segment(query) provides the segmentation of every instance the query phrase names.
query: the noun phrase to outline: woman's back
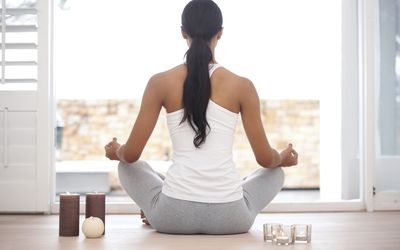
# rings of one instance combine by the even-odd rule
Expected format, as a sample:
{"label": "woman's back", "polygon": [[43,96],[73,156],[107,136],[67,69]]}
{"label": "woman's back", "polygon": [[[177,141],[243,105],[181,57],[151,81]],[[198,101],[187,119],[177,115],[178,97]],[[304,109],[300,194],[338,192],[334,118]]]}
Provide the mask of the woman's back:
{"label": "woman's back", "polygon": [[[171,197],[184,200],[214,203],[231,202],[243,198],[242,187],[242,181],[233,161],[232,150],[234,133],[238,116],[237,112],[233,112],[211,100],[209,100],[206,117],[209,125],[205,142],[199,147],[195,147],[192,141],[195,135],[195,133],[187,121],[181,123],[184,112],[183,108],[167,113],[167,121],[173,148],[172,160],[173,164],[169,169],[164,183],[162,192]],[[222,68],[217,64],[211,64],[210,69],[211,85],[216,86],[213,75],[214,71],[218,71]],[[213,95],[220,100],[229,100],[227,95],[221,92]],[[226,83],[220,80],[224,78],[219,77],[219,86]],[[175,100],[171,98],[170,101],[177,103],[183,98]],[[231,104],[235,100],[231,97]],[[171,86],[173,90],[175,86]]]}

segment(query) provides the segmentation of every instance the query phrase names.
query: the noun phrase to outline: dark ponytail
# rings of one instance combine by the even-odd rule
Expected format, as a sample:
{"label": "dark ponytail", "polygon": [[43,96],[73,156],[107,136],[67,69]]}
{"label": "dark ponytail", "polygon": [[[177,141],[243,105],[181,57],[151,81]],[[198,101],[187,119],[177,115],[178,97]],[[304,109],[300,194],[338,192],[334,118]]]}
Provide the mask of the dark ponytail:
{"label": "dark ponytail", "polygon": [[209,100],[211,93],[211,87],[209,75],[209,63],[214,59],[209,44],[210,40],[222,29],[222,14],[218,6],[212,0],[193,0],[186,5],[182,14],[182,31],[186,33],[192,40],[190,47],[186,53],[186,57],[187,75],[184,83],[183,96],[182,103],[183,101],[184,115],[180,123],[187,121],[195,132],[195,136],[193,141],[194,145],[198,148],[205,142],[209,125],[206,118],[206,113]]}

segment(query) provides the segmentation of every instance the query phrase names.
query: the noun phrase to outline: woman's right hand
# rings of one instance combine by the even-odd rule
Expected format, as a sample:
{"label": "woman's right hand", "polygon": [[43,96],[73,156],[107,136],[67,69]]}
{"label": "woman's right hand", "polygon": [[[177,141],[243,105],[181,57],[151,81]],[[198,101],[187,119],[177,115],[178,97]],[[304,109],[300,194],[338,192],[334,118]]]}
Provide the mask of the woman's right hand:
{"label": "woman's right hand", "polygon": [[117,138],[114,137],[113,140],[106,145],[105,146],[105,156],[111,160],[120,160],[117,153],[118,149],[122,146],[117,142]]}
{"label": "woman's right hand", "polygon": [[293,145],[290,143],[287,148],[280,152],[281,160],[281,164],[278,166],[283,167],[288,167],[292,166],[297,165],[298,161],[298,153],[293,149]]}

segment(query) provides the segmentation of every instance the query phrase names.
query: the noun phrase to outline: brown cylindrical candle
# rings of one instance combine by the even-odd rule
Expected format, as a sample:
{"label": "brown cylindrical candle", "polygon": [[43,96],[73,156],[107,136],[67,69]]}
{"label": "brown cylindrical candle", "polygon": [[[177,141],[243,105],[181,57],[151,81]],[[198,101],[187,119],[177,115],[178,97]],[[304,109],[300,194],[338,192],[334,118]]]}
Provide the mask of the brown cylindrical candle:
{"label": "brown cylindrical candle", "polygon": [[[104,193],[100,193],[94,192],[96,193],[87,193],[86,196],[86,218],[92,217],[96,217],[100,218],[103,222],[105,227],[105,195]],[[105,230],[104,229],[103,235],[105,234]]]}
{"label": "brown cylindrical candle", "polygon": [[64,193],[66,194],[60,194],[59,225],[59,236],[79,236],[79,214],[80,198],[79,194]]}

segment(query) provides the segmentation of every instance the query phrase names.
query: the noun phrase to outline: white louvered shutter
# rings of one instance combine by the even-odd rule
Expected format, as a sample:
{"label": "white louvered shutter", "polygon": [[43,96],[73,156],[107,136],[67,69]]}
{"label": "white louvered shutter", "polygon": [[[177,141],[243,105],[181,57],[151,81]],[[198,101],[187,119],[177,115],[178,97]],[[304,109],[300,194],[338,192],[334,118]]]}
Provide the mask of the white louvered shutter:
{"label": "white louvered shutter", "polygon": [[[43,201],[46,196],[43,188],[48,182],[48,171],[43,171],[43,168],[49,168],[48,164],[43,164],[44,155],[38,147],[40,145],[39,141],[43,139],[44,148],[47,148],[49,143],[46,136],[41,136],[40,125],[45,124],[46,111],[44,116],[42,109],[46,109],[50,101],[41,101],[42,97],[50,96],[41,94],[42,91],[48,92],[49,86],[49,78],[43,77],[43,81],[39,82],[40,74],[40,67],[45,67],[41,70],[49,71],[48,60],[43,60],[43,65],[39,63],[41,57],[39,53],[39,40],[43,40],[46,46],[46,39],[40,38],[40,25],[42,25],[38,14],[50,15],[48,1],[40,0],[43,11],[39,13],[37,0],[1,0],[1,70],[0,95],[0,212],[28,212],[47,211]],[[48,24],[43,22],[45,37],[49,34]],[[48,57],[48,48],[43,48],[43,58]]]}

